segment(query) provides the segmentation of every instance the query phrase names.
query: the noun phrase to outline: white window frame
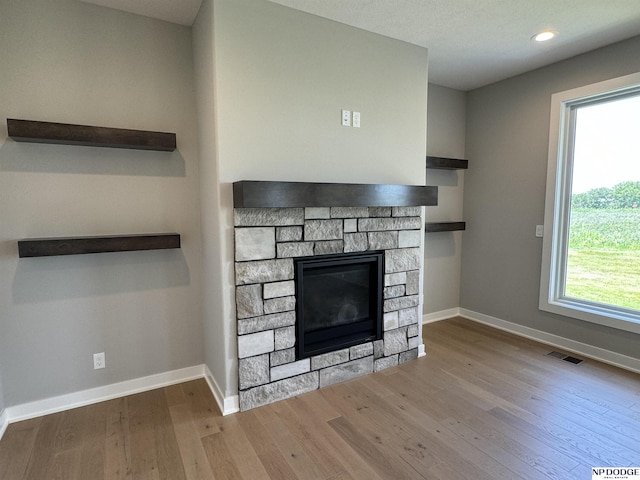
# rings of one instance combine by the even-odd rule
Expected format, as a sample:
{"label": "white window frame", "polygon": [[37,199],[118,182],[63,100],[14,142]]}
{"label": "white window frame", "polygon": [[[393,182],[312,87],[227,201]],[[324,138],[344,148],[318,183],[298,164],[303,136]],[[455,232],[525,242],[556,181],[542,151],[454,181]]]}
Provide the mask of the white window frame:
{"label": "white window frame", "polygon": [[640,92],[640,73],[637,73],[558,93],[552,95],[551,106],[544,228],[539,308],[545,311],[635,333],[640,333],[640,311],[612,306],[564,296],[563,287],[568,249],[568,235],[572,179],[574,126],[575,122],[575,108],[612,99],[617,96]]}

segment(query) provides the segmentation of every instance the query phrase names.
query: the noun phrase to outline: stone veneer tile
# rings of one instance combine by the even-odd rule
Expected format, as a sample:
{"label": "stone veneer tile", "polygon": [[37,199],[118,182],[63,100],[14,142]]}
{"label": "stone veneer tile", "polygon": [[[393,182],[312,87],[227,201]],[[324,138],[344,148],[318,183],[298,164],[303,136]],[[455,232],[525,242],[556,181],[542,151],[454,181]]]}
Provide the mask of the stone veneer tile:
{"label": "stone veneer tile", "polygon": [[272,227],[260,227],[256,228],[235,228],[235,261],[244,261],[270,259],[275,258],[275,229]]}
{"label": "stone veneer tile", "polygon": [[390,217],[392,212],[392,211],[391,207],[369,207],[369,216],[372,217]]}
{"label": "stone veneer tile", "polygon": [[280,350],[290,348],[294,346],[296,341],[295,330],[295,326],[287,327],[275,329],[275,350]]}
{"label": "stone veneer tile", "polygon": [[407,276],[406,295],[413,295],[418,294],[420,290],[419,285],[419,274],[420,274],[419,270],[412,270],[414,271],[407,272]]}
{"label": "stone veneer tile", "polygon": [[373,355],[373,343],[371,342],[370,342],[350,347],[349,352],[349,356],[351,360],[353,360],[364,357]]}
{"label": "stone veneer tile", "polygon": [[348,361],[349,359],[349,349],[342,349],[336,351],[311,357],[311,364],[312,370],[316,370],[324,368]]}
{"label": "stone veneer tile", "polygon": [[383,298],[386,298],[384,299],[399,297],[405,295],[405,286],[403,285],[395,285],[393,286],[385,287],[383,293]]}
{"label": "stone veneer tile", "polygon": [[266,354],[239,359],[239,388],[243,390],[255,386],[265,384],[270,382],[269,367],[269,355]]}
{"label": "stone veneer tile", "polygon": [[406,272],[398,272],[400,273],[384,274],[384,286],[389,286],[396,285],[405,284],[407,279]]}
{"label": "stone veneer tile", "polygon": [[292,259],[276,259],[274,260],[267,260],[247,262],[239,262],[235,264],[235,269],[236,285],[272,282],[286,280],[294,279],[293,263]]}
{"label": "stone veneer tile", "polygon": [[307,256],[313,256],[314,244],[313,242],[289,242],[287,243],[277,243],[277,254],[278,258],[289,258]]}
{"label": "stone veneer tile", "polygon": [[282,350],[278,350],[270,353],[270,362],[272,367],[275,366],[281,365],[286,363],[290,363],[295,361],[295,349],[293,348]]}
{"label": "stone veneer tile", "polygon": [[334,219],[330,220],[307,220],[304,224],[304,237],[305,241],[324,240],[341,240],[343,237],[343,221],[339,219]]}
{"label": "stone veneer tile", "polygon": [[400,364],[405,363],[411,360],[418,358],[418,349],[416,348],[414,349],[402,352],[399,354],[399,358],[398,360]]}
{"label": "stone veneer tile", "polygon": [[320,387],[323,387],[346,381],[373,372],[373,356],[366,357],[323,369],[319,371],[320,377]]}
{"label": "stone veneer tile", "polygon": [[329,241],[319,241],[315,242],[314,251],[314,255],[320,255],[331,254],[342,253],[344,248],[344,244],[343,240],[331,240]]}
{"label": "stone veneer tile", "polygon": [[374,371],[380,371],[398,365],[398,354],[387,357],[379,358],[374,361]]}
{"label": "stone veneer tile", "polygon": [[344,253],[350,253],[364,251],[368,250],[368,242],[366,233],[355,233],[349,234],[349,233],[344,235]]}
{"label": "stone veneer tile", "polygon": [[344,222],[344,233],[353,233],[357,232],[357,219],[345,219]]}
{"label": "stone veneer tile", "polygon": [[412,206],[408,207],[392,207],[392,215],[395,217],[408,217],[421,216],[422,207],[416,206]]}
{"label": "stone veneer tile", "polygon": [[418,323],[419,317],[418,309],[416,306],[411,308],[403,309],[398,311],[399,315],[398,319],[399,321],[399,326],[405,326],[414,324]]}
{"label": "stone veneer tile", "polygon": [[388,299],[384,300],[383,305],[383,311],[387,312],[404,309],[417,306],[419,302],[419,295],[413,295],[411,296],[407,296]]}
{"label": "stone veneer tile", "polygon": [[400,328],[384,332],[384,356],[389,356],[400,353],[408,349],[408,344],[406,332],[406,328]]}
{"label": "stone veneer tile", "polygon": [[240,410],[244,411],[283,399],[292,397],[318,389],[319,385],[319,377],[318,372],[311,372],[297,376],[285,379],[239,392],[240,402]]}
{"label": "stone veneer tile", "polygon": [[242,208],[240,209],[234,209],[234,226],[250,226],[254,227],[261,226],[277,226],[300,225],[304,224],[304,210],[301,208]]}
{"label": "stone veneer tile", "polygon": [[295,325],[296,316],[294,311],[285,312],[279,313],[246,319],[240,319],[237,324],[238,334],[243,335],[250,333],[255,333],[260,331],[271,330],[282,327]]}
{"label": "stone veneer tile", "polygon": [[257,284],[241,286],[236,288],[236,310],[237,318],[241,319],[260,316],[264,314],[262,294],[262,290],[261,285]]}
{"label": "stone veneer tile", "polygon": [[423,260],[421,253],[420,248],[406,248],[402,249],[388,250],[385,253],[385,273],[392,273],[417,269],[419,269]]}
{"label": "stone veneer tile", "polygon": [[316,219],[327,219],[331,218],[331,207],[305,207],[305,220]]}
{"label": "stone veneer tile", "polygon": [[284,242],[301,241],[303,236],[303,230],[301,226],[293,226],[289,227],[276,227],[276,242]]}
{"label": "stone veneer tile", "polygon": [[374,359],[377,359],[383,357],[384,353],[384,344],[383,340],[377,340],[373,342],[374,352]]}
{"label": "stone veneer tile", "polygon": [[398,239],[398,248],[416,247],[420,246],[423,233],[421,230],[404,230],[399,232]]}
{"label": "stone veneer tile", "polygon": [[263,286],[263,298],[267,299],[295,295],[295,285],[294,281],[290,280],[290,281],[277,282],[271,283],[265,283]]}
{"label": "stone veneer tile", "polygon": [[269,314],[290,311],[295,310],[296,300],[295,296],[289,296],[287,297],[281,297],[270,299],[264,301],[264,313]]}
{"label": "stone veneer tile", "polygon": [[412,325],[408,326],[407,332],[407,336],[410,337],[418,336],[419,334],[419,328],[417,324]]}
{"label": "stone veneer tile", "polygon": [[419,230],[422,225],[422,221],[420,217],[405,217],[395,218],[360,218],[358,221],[358,227],[359,231],[380,231],[403,230],[412,230],[414,229]]}
{"label": "stone veneer tile", "polygon": [[400,272],[407,272],[407,281],[409,281],[409,271],[418,269],[421,267],[422,257],[420,248],[404,248],[400,249],[387,250],[385,257],[385,273],[390,274]]}
{"label": "stone veneer tile", "polygon": [[271,382],[275,381],[309,372],[310,370],[310,359],[306,358],[292,363],[285,364],[271,368]]}
{"label": "stone veneer tile", "polygon": [[368,233],[369,249],[372,250],[383,250],[394,249],[398,248],[398,231],[383,231],[381,232],[372,232]]}
{"label": "stone veneer tile", "polygon": [[399,322],[398,311],[392,311],[394,312],[383,313],[383,330],[386,331],[395,329],[399,327]]}
{"label": "stone veneer tile", "polygon": [[411,349],[418,348],[420,341],[419,337],[415,336],[413,337],[408,338],[408,348]]}
{"label": "stone veneer tile", "polygon": [[331,218],[365,218],[369,216],[369,211],[368,207],[331,207]]}
{"label": "stone veneer tile", "polygon": [[[274,331],[270,330],[261,332],[238,336],[238,358],[244,358],[270,352],[274,350]],[[293,327],[284,327],[287,328],[295,328]]]}

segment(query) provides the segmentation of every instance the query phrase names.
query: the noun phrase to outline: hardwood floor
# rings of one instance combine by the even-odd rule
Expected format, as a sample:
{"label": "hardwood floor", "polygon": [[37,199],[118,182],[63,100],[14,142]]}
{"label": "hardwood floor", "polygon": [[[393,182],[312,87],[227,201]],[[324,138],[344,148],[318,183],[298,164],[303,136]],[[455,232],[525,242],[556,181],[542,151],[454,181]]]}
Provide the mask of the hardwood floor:
{"label": "hardwood floor", "polygon": [[441,480],[534,479],[582,480],[591,478],[591,466],[640,466],[640,376],[586,359],[580,366],[544,355],[552,348],[458,318],[423,326],[427,356],[401,366],[247,412],[222,417],[203,379],[9,425],[0,445],[0,479],[84,479],[281,479],[368,479],[437,479]]}

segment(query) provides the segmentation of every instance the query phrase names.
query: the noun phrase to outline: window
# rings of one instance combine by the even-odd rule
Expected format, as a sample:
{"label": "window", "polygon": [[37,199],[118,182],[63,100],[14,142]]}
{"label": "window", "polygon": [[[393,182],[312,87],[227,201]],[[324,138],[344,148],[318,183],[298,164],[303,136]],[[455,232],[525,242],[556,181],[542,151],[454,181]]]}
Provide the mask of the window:
{"label": "window", "polygon": [[542,310],[633,332],[640,333],[640,141],[637,130],[640,120],[640,73],[552,95],[550,140],[548,164],[540,303]]}

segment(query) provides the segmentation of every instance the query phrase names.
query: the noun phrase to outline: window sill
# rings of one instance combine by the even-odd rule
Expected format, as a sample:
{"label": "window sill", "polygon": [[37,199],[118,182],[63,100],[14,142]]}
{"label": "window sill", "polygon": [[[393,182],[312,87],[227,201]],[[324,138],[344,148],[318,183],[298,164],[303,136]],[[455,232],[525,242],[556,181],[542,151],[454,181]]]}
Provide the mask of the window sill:
{"label": "window sill", "polygon": [[617,308],[603,304],[592,303],[582,300],[567,298],[552,300],[541,300],[539,306],[540,310],[593,323],[604,326],[634,333],[640,335],[640,316],[632,310]]}

